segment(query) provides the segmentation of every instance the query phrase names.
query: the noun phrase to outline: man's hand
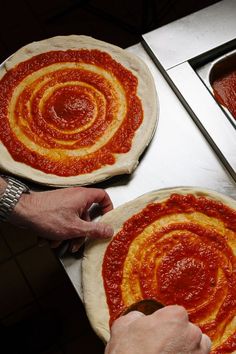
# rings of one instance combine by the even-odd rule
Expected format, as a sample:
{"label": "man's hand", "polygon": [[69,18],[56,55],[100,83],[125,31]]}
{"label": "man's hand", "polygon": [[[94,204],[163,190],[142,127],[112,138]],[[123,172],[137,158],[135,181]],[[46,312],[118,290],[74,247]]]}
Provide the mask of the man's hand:
{"label": "man's hand", "polygon": [[103,223],[90,221],[90,214],[89,209],[94,203],[98,205],[100,209],[100,214],[104,214],[114,208],[108,195],[104,190],[92,188],[75,187],[73,188],[67,188],[44,192],[33,192],[29,195],[23,194],[16,206],[10,218],[10,222],[21,227],[27,227],[36,231],[39,236],[52,240],[57,240],[53,244],[58,244],[63,240],[74,239],[74,247],[78,239],[78,246],[81,242],[81,238],[85,237],[96,238],[107,238],[112,236],[113,231],[110,226]]}
{"label": "man's hand", "polygon": [[168,306],[155,312],[152,315],[146,316],[139,312],[135,311],[131,312],[125,316],[121,317],[115,321],[111,329],[111,338],[106,347],[105,354],[145,354],[143,353],[154,354],[206,354],[210,352],[211,344],[209,337],[202,333],[199,327],[189,322],[186,310],[182,307],[175,305]]}

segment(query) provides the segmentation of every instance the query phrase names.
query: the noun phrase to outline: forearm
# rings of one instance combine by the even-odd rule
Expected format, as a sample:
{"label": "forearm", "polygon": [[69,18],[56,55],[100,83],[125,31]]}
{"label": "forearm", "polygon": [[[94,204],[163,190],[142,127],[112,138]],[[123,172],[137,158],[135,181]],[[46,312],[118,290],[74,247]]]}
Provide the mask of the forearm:
{"label": "forearm", "polygon": [[31,222],[33,221],[32,218],[31,213],[34,210],[32,205],[31,204],[31,199],[32,195],[30,194],[22,194],[22,195],[13,210],[9,217],[9,222],[17,226],[24,227],[30,226]]}

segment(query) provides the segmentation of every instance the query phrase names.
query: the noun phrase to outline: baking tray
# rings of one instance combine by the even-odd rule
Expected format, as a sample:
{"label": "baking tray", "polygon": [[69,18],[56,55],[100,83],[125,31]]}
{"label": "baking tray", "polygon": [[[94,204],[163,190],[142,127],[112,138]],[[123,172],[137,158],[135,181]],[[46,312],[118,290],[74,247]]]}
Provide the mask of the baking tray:
{"label": "baking tray", "polygon": [[217,99],[214,93],[213,86],[212,86],[214,81],[228,73],[229,71],[236,70],[236,49],[218,57],[214,60],[196,69],[197,73],[210,92],[214,98],[216,102],[221,108],[225,114],[226,117],[230,122],[236,130],[236,117],[233,116],[227,107],[220,103]]}

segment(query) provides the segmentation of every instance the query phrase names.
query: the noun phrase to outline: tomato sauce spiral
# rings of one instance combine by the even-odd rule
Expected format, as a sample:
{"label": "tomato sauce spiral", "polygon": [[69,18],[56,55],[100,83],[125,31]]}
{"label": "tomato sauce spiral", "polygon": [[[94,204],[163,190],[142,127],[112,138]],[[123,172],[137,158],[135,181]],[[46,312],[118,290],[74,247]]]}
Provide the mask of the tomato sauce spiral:
{"label": "tomato sauce spiral", "polygon": [[142,104],[137,94],[138,79],[132,72],[113,59],[108,53],[94,49],[90,50],[80,49],[81,50],[52,51],[40,54],[20,63],[15,67],[7,72],[0,81],[0,139],[15,161],[24,163],[43,172],[65,177],[88,173],[107,165],[113,165],[116,161],[116,154],[126,153],[131,149],[133,137],[143,120]]}
{"label": "tomato sauce spiral", "polygon": [[103,261],[103,275],[105,291],[110,314],[110,325],[127,306],[146,298],[152,298],[166,305],[176,304],[184,306],[188,312],[190,320],[200,326],[203,332],[209,335],[213,343],[212,353],[230,353],[236,350],[236,332],[234,323],[236,316],[236,259],[235,255],[236,235],[236,211],[220,202],[201,196],[172,194],[166,201],[148,204],[143,210],[126,221],[121,229],[115,236],[107,248]]}

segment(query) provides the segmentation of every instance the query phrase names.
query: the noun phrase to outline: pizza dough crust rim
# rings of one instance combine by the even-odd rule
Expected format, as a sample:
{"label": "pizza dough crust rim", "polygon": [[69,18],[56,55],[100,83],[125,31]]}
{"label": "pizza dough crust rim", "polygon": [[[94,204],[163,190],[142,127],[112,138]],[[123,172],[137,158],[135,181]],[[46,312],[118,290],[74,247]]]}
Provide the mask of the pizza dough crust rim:
{"label": "pizza dough crust rim", "polygon": [[77,35],[71,35],[69,36],[58,36],[36,42],[33,42],[21,48],[4,62],[0,68],[0,79],[10,70],[20,63],[38,54],[55,50],[82,49],[96,49],[107,52],[109,54],[137,77],[139,82],[137,93],[141,100],[144,113],[144,118],[142,123],[135,134],[130,151],[124,154],[115,154],[116,160],[115,164],[106,166],[87,174],[83,174],[75,176],[64,177],[51,174],[47,174],[23,163],[14,160],[9,153],[6,147],[0,142],[0,152],[1,156],[0,165],[0,169],[7,173],[9,173],[43,184],[60,187],[74,185],[88,185],[102,181],[116,175],[132,173],[137,166],[141,155],[150,142],[154,134],[157,125],[159,114],[159,103],[153,78],[146,64],[136,56],[114,45],[87,36]]}
{"label": "pizza dough crust rim", "polygon": [[[109,320],[109,314],[103,282],[102,273],[102,265],[105,252],[110,240],[105,240],[101,241],[93,240],[86,244],[84,255],[82,262],[82,282],[83,300],[88,318],[96,334],[106,343],[110,339]],[[162,202],[167,199],[172,193],[185,194],[192,194],[196,196],[202,196],[219,201],[236,210],[236,201],[229,197],[215,191],[207,189],[195,187],[174,187],[172,188],[166,188],[150,192],[143,195],[114,209],[103,216],[100,220],[113,226],[115,235],[121,228],[124,222],[132,216],[140,211],[148,204],[154,202]]]}

